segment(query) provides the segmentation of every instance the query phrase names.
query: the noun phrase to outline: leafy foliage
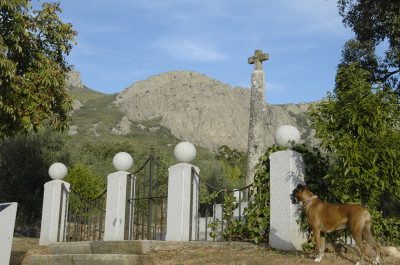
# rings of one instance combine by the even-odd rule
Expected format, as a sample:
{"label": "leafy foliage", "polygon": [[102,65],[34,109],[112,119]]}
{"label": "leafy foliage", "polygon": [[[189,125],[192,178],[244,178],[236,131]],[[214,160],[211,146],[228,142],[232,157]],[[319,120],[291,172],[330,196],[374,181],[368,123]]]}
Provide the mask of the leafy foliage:
{"label": "leafy foliage", "polygon": [[256,171],[253,184],[248,207],[244,212],[245,216],[245,221],[243,225],[245,226],[244,232],[248,238],[255,243],[267,242],[268,238],[267,237],[270,225],[270,165],[269,156],[274,152],[286,149],[275,145],[267,149],[260,162],[256,167]]}
{"label": "leafy foliage", "polygon": [[215,158],[223,164],[224,169],[227,179],[232,181],[237,187],[241,186],[245,183],[246,171],[245,172],[246,166],[246,162],[247,158],[246,154],[236,149],[231,150],[228,146],[224,145],[219,147]]}
{"label": "leafy foliage", "polygon": [[393,198],[399,198],[400,180],[400,169],[396,166],[400,153],[400,133],[399,128],[400,116],[398,98],[379,84],[372,86],[368,81],[370,74],[356,64],[352,64],[339,70],[336,80],[335,94],[328,93],[328,97],[310,110],[310,115],[313,119],[312,126],[317,130],[316,137],[321,139],[323,148],[334,155],[336,163],[333,174],[329,174],[326,179],[331,182],[331,190],[344,202],[354,202],[358,201],[365,205],[377,206],[381,195],[385,192],[389,192]]}
{"label": "leafy foliage", "polygon": [[76,163],[71,169],[70,167],[67,177],[63,180],[70,183],[72,189],[82,195],[85,199],[89,200],[94,199],[104,191],[106,187],[106,178],[102,176],[92,173],[88,167],[80,163]]}
{"label": "leafy foliage", "polygon": [[[375,82],[380,82],[400,94],[400,30],[400,2],[397,0],[338,0],[339,12],[343,18],[343,23],[354,31],[356,38],[347,42],[343,50],[343,58],[338,68],[357,62],[366,70],[371,73],[370,81]],[[385,43],[386,49],[384,59],[376,55],[376,47],[382,43]]]}
{"label": "leafy foliage", "polygon": [[48,123],[55,129],[66,129],[68,125],[68,112],[71,108],[71,98],[66,89],[65,76],[70,68],[65,59],[65,55],[70,53],[76,32],[72,30],[72,26],[61,21],[56,13],[61,12],[58,2],[52,4],[46,3],[42,4],[42,10],[32,12],[30,2],[26,0],[9,0],[0,2],[0,109],[0,137],[12,136],[20,132],[26,133],[32,131],[38,131],[43,125],[43,121]]}
{"label": "leafy foliage", "polygon": [[[97,175],[101,175],[105,178],[107,175],[116,170],[113,168],[112,161],[113,157],[119,152],[127,152],[134,156],[138,152],[133,146],[126,142],[122,143],[112,143],[105,141],[97,141],[97,143],[89,142],[82,145],[77,146],[72,144],[65,146],[65,150],[68,154],[70,158],[70,168],[77,164],[83,164],[87,167],[89,171]],[[134,164],[138,163],[137,159],[134,157]]]}

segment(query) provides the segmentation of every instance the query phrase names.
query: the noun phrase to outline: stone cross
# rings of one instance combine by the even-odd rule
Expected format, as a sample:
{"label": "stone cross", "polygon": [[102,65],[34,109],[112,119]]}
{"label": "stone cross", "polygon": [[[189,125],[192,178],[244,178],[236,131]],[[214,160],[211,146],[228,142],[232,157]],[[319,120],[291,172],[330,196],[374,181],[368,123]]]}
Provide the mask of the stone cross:
{"label": "stone cross", "polygon": [[249,64],[254,64],[254,70],[262,70],[262,62],[268,60],[269,58],[269,54],[265,53],[262,53],[262,50],[255,50],[254,56],[247,59]]}
{"label": "stone cross", "polygon": [[254,180],[255,167],[259,160],[265,150],[264,142],[265,132],[264,123],[265,125],[265,75],[262,69],[262,61],[268,60],[269,56],[268,54],[263,54],[261,50],[255,50],[254,56],[248,59],[249,64],[254,64],[256,69],[252,72],[251,83],[250,114],[247,157],[247,168],[246,185],[252,184]]}

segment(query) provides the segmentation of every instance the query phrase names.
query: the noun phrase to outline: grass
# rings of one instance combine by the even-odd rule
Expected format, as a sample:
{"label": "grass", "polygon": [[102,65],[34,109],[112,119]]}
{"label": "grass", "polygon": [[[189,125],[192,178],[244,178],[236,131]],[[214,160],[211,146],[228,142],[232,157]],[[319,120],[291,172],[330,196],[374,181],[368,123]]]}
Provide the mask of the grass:
{"label": "grass", "polygon": [[81,88],[72,86],[73,87],[70,87],[71,94],[72,94],[74,99],[84,102],[90,100],[98,98],[100,98],[107,95],[91,89],[85,86]]}

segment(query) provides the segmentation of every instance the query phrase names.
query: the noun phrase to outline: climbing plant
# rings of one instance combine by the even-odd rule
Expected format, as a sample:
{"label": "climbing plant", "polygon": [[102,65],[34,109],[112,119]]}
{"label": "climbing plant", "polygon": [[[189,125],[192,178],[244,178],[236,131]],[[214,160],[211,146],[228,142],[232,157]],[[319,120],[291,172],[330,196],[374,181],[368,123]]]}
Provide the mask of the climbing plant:
{"label": "climbing plant", "polygon": [[[217,220],[210,223],[210,226],[214,232],[213,236],[226,240],[233,240],[250,241],[256,243],[267,242],[270,225],[270,162],[269,157],[272,153],[285,150],[287,148],[274,145],[265,152],[261,158],[259,163],[256,167],[256,171],[254,181],[252,185],[248,207],[244,209],[244,220],[232,220],[233,211],[239,206],[230,192],[226,192],[224,197],[223,206],[224,214],[222,220]],[[313,192],[322,198],[333,202],[336,198],[328,191],[329,182],[323,178],[330,171],[329,159],[317,150],[310,151],[305,145],[298,145],[293,149],[302,154],[306,166],[305,171],[305,181]],[[225,227],[220,233],[216,233],[216,227]]]}

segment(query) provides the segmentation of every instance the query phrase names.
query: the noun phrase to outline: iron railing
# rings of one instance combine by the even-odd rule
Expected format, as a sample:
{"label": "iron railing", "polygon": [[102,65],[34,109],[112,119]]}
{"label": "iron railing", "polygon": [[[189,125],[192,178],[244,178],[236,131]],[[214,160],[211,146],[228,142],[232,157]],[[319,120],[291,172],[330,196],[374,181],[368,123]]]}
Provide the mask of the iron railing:
{"label": "iron railing", "polygon": [[166,173],[166,167],[160,163],[152,153],[141,167],[130,175],[131,185],[130,198],[128,198],[130,214],[129,227],[129,234],[128,238],[131,240],[165,240],[166,229],[168,176]]}
{"label": "iron railing", "polygon": [[[62,186],[61,197],[62,195],[61,203],[65,200],[67,206],[64,208],[60,206],[60,210],[64,209],[66,211],[62,214],[60,214],[60,218],[64,217],[64,227],[59,227],[59,229],[63,229],[63,233],[58,234],[59,236],[58,241],[99,241],[103,239],[104,232],[106,200],[106,189],[104,191],[93,199],[88,199],[78,192],[71,189],[68,191],[63,183]],[[62,234],[65,236],[60,238]]]}
{"label": "iron railing", "polygon": [[[229,235],[224,235],[224,229],[229,226],[231,221],[237,220],[240,221],[244,220],[243,210],[248,206],[248,200],[250,197],[252,185],[250,185],[240,189],[229,190],[225,189],[220,189],[203,181],[194,167],[192,167],[192,183],[191,187],[194,187],[193,182],[197,178],[199,181],[199,189],[197,202],[200,204],[196,206],[198,210],[196,221],[196,225],[190,224],[190,227],[197,227],[193,237],[190,230],[190,240],[201,241],[218,241],[229,240]],[[229,202],[225,199],[234,197],[233,201]],[[203,196],[206,194],[200,194],[205,191],[210,194],[207,196]],[[191,206],[191,216],[193,216],[193,211]],[[194,205],[192,201],[190,205]],[[231,214],[228,218],[227,214]]]}

